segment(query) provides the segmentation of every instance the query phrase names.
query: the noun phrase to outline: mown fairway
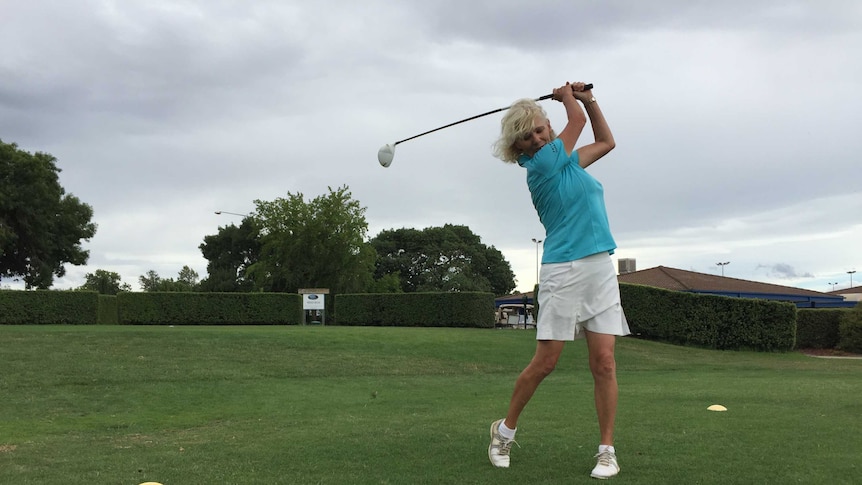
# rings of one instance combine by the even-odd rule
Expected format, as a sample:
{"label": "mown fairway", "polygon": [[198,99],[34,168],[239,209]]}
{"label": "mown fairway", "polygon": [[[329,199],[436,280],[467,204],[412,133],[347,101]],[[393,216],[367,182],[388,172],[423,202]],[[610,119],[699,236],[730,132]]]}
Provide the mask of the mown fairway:
{"label": "mown fairway", "polygon": [[[493,469],[486,458],[489,422],[504,415],[515,377],[533,354],[535,333],[521,330],[319,327],[236,327],[0,326],[0,484],[134,484],[152,480],[168,485],[227,484],[502,484],[597,483],[588,477],[598,440],[584,342],[569,344],[556,372],[547,379],[523,415],[510,470]],[[622,471],[613,483],[659,484],[862,483],[862,360],[817,359],[794,353],[711,352],[625,338],[617,346],[621,394],[616,443]],[[728,412],[708,412],[707,405],[724,404]]]}

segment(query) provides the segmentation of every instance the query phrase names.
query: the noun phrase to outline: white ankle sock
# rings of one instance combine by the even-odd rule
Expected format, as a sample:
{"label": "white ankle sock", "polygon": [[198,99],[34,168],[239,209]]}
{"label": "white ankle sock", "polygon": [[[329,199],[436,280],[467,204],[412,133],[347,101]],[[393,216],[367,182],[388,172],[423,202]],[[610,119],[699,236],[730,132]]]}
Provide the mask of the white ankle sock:
{"label": "white ankle sock", "polygon": [[615,454],[615,449],[613,445],[599,445],[599,453],[601,453],[605,451],[608,451]]}
{"label": "white ankle sock", "polygon": [[505,425],[505,421],[502,421],[499,426],[498,430],[501,436],[502,436],[508,440],[512,440],[514,437],[517,429],[510,429]]}

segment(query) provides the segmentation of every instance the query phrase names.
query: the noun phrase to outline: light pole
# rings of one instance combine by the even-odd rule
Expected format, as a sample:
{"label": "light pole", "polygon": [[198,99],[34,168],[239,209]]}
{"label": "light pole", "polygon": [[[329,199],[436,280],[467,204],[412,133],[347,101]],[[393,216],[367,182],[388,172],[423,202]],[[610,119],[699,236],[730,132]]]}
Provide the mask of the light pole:
{"label": "light pole", "polygon": [[832,282],[828,283],[828,284],[832,286],[831,291],[834,291],[835,290],[835,286],[839,283],[835,282],[833,283]]}
{"label": "light pole", "polygon": [[243,214],[232,212],[226,211],[222,211],[218,210],[220,211],[215,211],[216,216],[217,215],[228,214],[242,217],[246,217],[249,215],[247,214]]}
{"label": "light pole", "polygon": [[724,277],[724,266],[725,266],[731,263],[729,261],[727,262],[719,262],[715,264],[721,267],[721,276]]}
{"label": "light pole", "polygon": [[539,266],[538,250],[539,246],[543,241],[540,239],[532,238],[532,242],[536,244],[536,285],[538,285],[539,281],[539,270],[540,264]]}
{"label": "light pole", "polygon": [[850,276],[850,288],[853,288],[853,274],[857,271],[855,270],[847,271],[847,272]]}

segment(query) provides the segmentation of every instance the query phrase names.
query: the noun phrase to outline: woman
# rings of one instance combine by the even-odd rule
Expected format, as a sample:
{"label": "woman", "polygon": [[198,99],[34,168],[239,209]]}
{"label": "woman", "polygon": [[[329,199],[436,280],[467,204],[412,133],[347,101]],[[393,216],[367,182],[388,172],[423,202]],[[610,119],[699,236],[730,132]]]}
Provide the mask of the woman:
{"label": "woman", "polygon": [[[535,207],[546,232],[539,286],[539,312],[537,320],[537,347],[533,359],[517,378],[506,417],[491,423],[489,457],[495,467],[509,467],[510,453],[519,417],[540,383],[553,371],[566,342],[579,338],[586,338],[600,433],[597,463],[590,475],[595,478],[608,479],[620,472],[613,444],[613,435],[618,393],[614,352],[616,338],[630,333],[620,302],[618,281],[610,256],[616,246],[609,228],[601,184],[583,170],[615,148],[614,138],[592,92],[584,89],[584,83],[567,84],[553,90],[553,99],[562,102],[567,112],[567,124],[557,137],[544,111],[535,101],[527,99],[515,102],[503,118],[500,138],[495,146],[495,156],[508,163],[516,163],[527,170],[527,184]],[[595,142],[575,149],[575,145],[586,124],[585,109],[590,118]]]}

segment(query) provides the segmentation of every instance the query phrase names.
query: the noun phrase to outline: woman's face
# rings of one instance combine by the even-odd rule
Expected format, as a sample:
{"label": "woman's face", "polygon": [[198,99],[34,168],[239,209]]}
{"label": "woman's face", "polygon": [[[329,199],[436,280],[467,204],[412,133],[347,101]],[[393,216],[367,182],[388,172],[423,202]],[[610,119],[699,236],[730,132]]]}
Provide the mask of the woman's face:
{"label": "woman's face", "polygon": [[515,142],[515,147],[524,154],[530,157],[534,156],[543,146],[551,141],[551,129],[549,120],[538,115],[534,120],[533,125],[533,129]]}

